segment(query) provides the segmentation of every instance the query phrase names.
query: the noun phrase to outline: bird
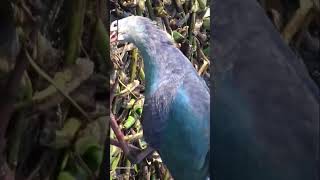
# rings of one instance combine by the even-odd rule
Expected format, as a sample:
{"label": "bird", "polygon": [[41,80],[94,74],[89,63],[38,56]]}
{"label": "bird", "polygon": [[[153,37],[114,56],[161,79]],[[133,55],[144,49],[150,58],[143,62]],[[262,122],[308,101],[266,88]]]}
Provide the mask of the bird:
{"label": "bird", "polygon": [[210,129],[210,91],[205,81],[200,77],[190,61],[174,44],[169,34],[162,30],[152,21],[148,18],[140,16],[130,16],[112,22],[110,26],[110,42],[126,42],[133,43],[138,49],[143,59],[145,75],[145,102],[143,108],[142,120],[143,134],[145,139],[149,146],[158,151],[162,160],[169,170],[174,179],[180,180],[199,180],[209,178]]}
{"label": "bird", "polygon": [[305,66],[297,57],[286,43],[285,44],[279,33],[267,17],[263,9],[256,0],[226,0],[222,1],[214,1],[213,4],[211,20],[212,24],[212,57],[215,61],[215,71],[213,75],[215,82],[212,105],[213,109],[211,109],[213,121],[211,130],[213,134],[210,144],[215,148],[211,156],[212,170],[211,174],[215,179],[242,180],[315,180],[320,178],[319,169],[319,146],[320,142],[319,125],[319,89],[311,79]]}

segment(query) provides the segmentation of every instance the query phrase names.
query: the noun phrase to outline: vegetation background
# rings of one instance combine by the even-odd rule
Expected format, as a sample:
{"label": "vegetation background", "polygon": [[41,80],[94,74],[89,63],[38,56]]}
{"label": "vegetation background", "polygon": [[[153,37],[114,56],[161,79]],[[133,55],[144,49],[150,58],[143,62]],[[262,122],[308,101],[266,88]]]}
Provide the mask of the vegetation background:
{"label": "vegetation background", "polygon": [[7,180],[19,179],[36,180],[56,179],[61,180],[86,179],[98,179],[99,175],[99,169],[103,158],[104,144],[108,136],[109,102],[109,88],[108,67],[111,67],[109,59],[108,26],[108,13],[106,0],[89,1],[85,0],[1,0],[0,5],[0,92],[1,96],[0,111],[0,180]]}

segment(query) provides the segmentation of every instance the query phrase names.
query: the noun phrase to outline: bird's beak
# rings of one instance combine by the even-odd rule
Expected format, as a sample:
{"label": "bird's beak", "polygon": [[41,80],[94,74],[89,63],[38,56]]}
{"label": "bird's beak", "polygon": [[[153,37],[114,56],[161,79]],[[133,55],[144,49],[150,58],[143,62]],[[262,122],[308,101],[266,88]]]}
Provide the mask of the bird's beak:
{"label": "bird's beak", "polygon": [[110,42],[112,43],[117,41],[118,37],[118,35],[116,31],[111,31],[110,34]]}

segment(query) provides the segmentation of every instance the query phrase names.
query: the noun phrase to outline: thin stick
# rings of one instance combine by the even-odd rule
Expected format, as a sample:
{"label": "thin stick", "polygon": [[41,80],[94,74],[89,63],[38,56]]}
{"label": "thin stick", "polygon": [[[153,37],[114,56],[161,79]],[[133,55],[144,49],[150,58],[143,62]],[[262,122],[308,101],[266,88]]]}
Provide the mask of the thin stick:
{"label": "thin stick", "polygon": [[83,116],[87,118],[88,122],[90,119],[88,115],[73,99],[58,86],[49,75],[40,68],[33,60],[27,51],[25,50],[27,58],[29,61],[31,65],[39,75],[45,79],[52,84],[52,86],[56,88],[60,93],[68,99],[71,103]]}

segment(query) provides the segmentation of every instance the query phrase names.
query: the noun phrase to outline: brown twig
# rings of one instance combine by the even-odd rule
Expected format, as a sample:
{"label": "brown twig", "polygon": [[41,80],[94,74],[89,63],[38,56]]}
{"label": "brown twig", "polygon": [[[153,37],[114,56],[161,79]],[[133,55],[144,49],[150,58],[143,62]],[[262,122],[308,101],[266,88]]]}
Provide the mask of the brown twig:
{"label": "brown twig", "polygon": [[121,131],[113,114],[114,113],[110,113],[110,125],[116,136],[120,144],[122,150],[124,151],[125,155],[127,155],[129,158],[130,151],[127,143],[125,142],[123,133]]}

